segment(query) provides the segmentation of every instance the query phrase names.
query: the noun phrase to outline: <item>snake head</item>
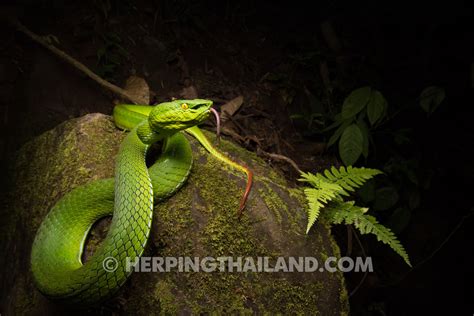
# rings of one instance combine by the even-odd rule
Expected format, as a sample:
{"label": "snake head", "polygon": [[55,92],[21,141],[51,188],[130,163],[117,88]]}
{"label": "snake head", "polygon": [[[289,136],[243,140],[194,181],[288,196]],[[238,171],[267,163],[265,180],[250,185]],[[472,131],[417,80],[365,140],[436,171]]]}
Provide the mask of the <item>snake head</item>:
{"label": "snake head", "polygon": [[199,99],[194,99],[192,100],[175,100],[158,104],[150,113],[148,120],[151,129],[157,133],[164,133],[168,134],[180,131],[202,123],[207,119],[210,113],[210,109],[213,103],[211,100]]}

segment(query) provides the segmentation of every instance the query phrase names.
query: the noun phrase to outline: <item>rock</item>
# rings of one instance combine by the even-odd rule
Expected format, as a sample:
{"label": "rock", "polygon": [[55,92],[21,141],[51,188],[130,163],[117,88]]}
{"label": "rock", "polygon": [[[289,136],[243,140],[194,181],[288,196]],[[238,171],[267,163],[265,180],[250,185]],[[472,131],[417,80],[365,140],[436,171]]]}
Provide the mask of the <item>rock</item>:
{"label": "rock", "polygon": [[[232,257],[235,261],[239,257],[269,257],[273,266],[277,257],[315,257],[321,265],[326,257],[341,255],[326,223],[320,222],[306,236],[306,202],[301,188],[288,188],[285,179],[255,155],[227,141],[222,141],[220,148],[236,160],[245,162],[255,172],[255,182],[242,221],[237,219],[236,212],[245,183],[243,175],[226,167],[204,150],[195,140],[190,137],[195,157],[191,175],[184,187],[172,197],[156,206],[151,236],[144,256],[167,257]],[[114,158],[125,133],[116,129],[110,117],[102,114],[90,114],[80,118],[67,121],[26,144],[19,152],[12,166],[11,188],[3,214],[1,251],[4,255],[0,260],[2,271],[1,314],[80,314],[84,312],[71,307],[58,305],[42,296],[35,288],[29,268],[29,255],[34,234],[48,211],[63,195],[74,187],[96,179],[113,176]],[[316,272],[271,273],[267,272],[181,272],[135,272],[114,299],[89,310],[92,314],[172,314],[245,313],[344,315],[348,314],[348,301],[342,273]],[[212,139],[212,133],[205,133]]]}

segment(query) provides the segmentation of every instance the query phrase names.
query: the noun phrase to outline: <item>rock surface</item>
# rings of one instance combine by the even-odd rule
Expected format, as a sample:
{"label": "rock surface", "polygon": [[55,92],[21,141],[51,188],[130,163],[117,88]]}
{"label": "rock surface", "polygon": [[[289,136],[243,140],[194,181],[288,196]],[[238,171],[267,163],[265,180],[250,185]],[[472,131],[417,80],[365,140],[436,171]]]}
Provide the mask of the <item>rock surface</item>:
{"label": "rock surface", "polygon": [[[234,257],[251,257],[268,256],[273,266],[277,257],[315,257],[320,264],[329,256],[339,256],[339,250],[331,235],[327,225],[321,222],[313,228],[309,235],[305,235],[306,221],[306,202],[301,188],[288,188],[283,177],[253,154],[227,141],[221,141],[220,148],[236,160],[246,163],[255,172],[255,182],[242,221],[237,219],[236,212],[245,183],[243,175],[226,167],[210,155],[194,140],[190,138],[195,156],[191,175],[184,187],[170,199],[157,205],[151,235],[145,256],[166,257]],[[4,255],[0,260],[2,271],[1,314],[80,314],[84,312],[49,301],[35,289],[29,269],[29,254],[34,234],[47,212],[63,195],[74,187],[96,179],[112,176],[115,156],[124,133],[116,129],[110,117],[102,114],[91,114],[65,122],[25,145],[19,152],[12,167],[11,189],[2,212],[2,244],[0,249]],[[152,272],[134,273],[115,299],[88,311],[94,314],[134,314],[139,315],[164,314],[241,313],[271,313],[321,315],[344,315],[348,313],[348,301],[342,273],[317,272],[267,273],[193,272],[179,273],[174,270],[166,273]],[[100,229],[93,230],[87,251],[94,251],[94,235],[101,235]]]}

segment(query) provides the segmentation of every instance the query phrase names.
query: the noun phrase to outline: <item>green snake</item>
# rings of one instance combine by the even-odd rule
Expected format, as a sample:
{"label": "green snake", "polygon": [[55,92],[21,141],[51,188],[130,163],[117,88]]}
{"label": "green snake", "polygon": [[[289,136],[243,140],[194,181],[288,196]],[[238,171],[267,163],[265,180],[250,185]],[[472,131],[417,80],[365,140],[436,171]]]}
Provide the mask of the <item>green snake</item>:
{"label": "green snake", "polygon": [[[154,106],[126,105],[115,106],[113,115],[115,123],[119,128],[130,131],[121,144],[116,160],[115,178],[97,180],[74,189],[61,198],[47,215],[38,229],[31,251],[31,270],[38,289],[49,298],[69,304],[91,305],[99,303],[113,296],[125,282],[131,273],[127,267],[127,257],[133,259],[142,255],[150,234],[154,204],[173,195],[185,182],[190,172],[192,164],[192,152],[188,139],[179,131],[185,131],[193,136],[215,157],[247,174],[247,186],[240,204],[239,215],[242,212],[252,184],[252,173],[247,167],[237,164],[216,150],[197,126],[208,118],[213,102],[209,100],[196,99],[194,100],[175,100]],[[81,259],[86,238],[93,224],[99,219],[113,214],[112,221],[106,237],[99,248],[84,264]],[[152,143],[163,141],[162,154],[148,170],[145,161],[147,150]]]}

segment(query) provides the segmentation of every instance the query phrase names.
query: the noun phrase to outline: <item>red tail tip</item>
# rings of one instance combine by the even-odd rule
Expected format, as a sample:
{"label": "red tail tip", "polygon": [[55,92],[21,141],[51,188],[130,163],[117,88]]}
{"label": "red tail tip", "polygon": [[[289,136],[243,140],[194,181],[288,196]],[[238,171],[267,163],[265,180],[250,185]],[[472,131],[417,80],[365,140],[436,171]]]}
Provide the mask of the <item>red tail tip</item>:
{"label": "red tail tip", "polygon": [[253,181],[253,173],[246,165],[245,167],[247,171],[247,182],[244,194],[241,199],[240,205],[238,213],[238,218],[241,219],[243,212],[245,208],[248,197],[252,187]]}

